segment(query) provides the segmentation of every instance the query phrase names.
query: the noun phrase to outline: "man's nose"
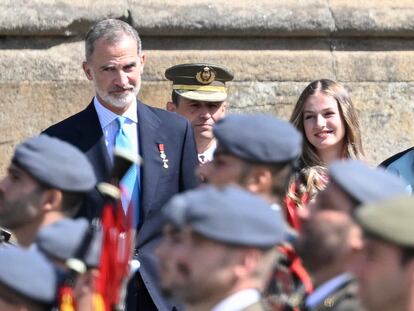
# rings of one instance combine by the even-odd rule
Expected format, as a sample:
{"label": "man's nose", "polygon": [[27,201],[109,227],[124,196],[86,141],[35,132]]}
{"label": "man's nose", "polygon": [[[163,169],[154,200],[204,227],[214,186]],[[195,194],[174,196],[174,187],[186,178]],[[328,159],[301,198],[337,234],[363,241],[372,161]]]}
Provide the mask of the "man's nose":
{"label": "man's nose", "polygon": [[211,117],[211,114],[209,108],[205,105],[203,105],[200,109],[199,111],[200,115],[201,116],[207,119]]}
{"label": "man's nose", "polygon": [[115,82],[118,86],[124,87],[128,85],[129,83],[128,74],[123,71],[119,71],[121,72],[118,72]]}

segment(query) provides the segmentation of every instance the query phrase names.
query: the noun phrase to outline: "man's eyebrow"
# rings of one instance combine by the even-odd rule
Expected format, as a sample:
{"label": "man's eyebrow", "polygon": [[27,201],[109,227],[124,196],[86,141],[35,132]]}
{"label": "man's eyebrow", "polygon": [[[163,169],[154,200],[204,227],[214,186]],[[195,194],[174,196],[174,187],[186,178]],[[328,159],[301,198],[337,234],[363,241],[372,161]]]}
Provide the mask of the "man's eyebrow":
{"label": "man's eyebrow", "polygon": [[100,65],[100,69],[105,69],[112,68],[116,67],[112,64],[106,64],[101,66]]}
{"label": "man's eyebrow", "polygon": [[123,67],[134,66],[138,63],[136,61],[132,61],[124,65],[125,66]]}

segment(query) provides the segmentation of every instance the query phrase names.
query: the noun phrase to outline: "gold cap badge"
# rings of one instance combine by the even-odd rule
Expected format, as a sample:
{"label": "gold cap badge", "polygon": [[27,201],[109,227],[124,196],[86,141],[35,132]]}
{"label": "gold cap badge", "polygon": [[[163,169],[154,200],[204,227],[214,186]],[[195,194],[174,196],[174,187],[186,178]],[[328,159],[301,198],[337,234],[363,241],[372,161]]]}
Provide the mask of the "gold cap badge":
{"label": "gold cap badge", "polygon": [[196,74],[196,80],[200,83],[206,85],[204,84],[209,84],[214,81],[214,80],[216,76],[213,70],[209,67],[204,67],[202,71],[201,71]]}

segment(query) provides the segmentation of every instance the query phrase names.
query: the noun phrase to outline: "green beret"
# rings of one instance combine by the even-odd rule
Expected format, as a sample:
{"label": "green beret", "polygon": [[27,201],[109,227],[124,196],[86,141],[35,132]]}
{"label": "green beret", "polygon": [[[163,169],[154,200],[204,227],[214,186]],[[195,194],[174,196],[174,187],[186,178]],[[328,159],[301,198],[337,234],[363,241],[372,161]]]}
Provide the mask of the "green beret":
{"label": "green beret", "polygon": [[356,211],[356,219],[365,232],[402,247],[414,247],[414,197],[399,196],[391,199],[368,205],[365,205]]}

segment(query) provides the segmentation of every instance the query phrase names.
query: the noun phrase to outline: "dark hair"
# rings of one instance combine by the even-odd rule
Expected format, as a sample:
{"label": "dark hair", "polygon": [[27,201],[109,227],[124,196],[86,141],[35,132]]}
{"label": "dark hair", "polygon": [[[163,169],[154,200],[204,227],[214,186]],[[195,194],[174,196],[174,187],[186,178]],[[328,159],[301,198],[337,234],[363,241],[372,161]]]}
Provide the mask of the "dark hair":
{"label": "dark hair", "polygon": [[102,39],[110,43],[114,43],[118,42],[122,40],[123,36],[128,36],[134,39],[137,43],[138,50],[137,51],[139,55],[142,51],[142,45],[141,40],[137,31],[127,23],[123,21],[115,19],[106,19],[95,24],[88,32],[85,39],[85,53],[86,61],[90,61],[89,60],[94,51],[94,44],[98,39]]}
{"label": "dark hair", "polygon": [[173,89],[171,96],[172,102],[174,105],[178,107],[179,103],[179,101],[180,95],[174,90]]}
{"label": "dark hair", "polygon": [[84,193],[69,192],[63,191],[62,192],[62,199],[61,212],[64,214],[68,217],[74,217],[77,213],[84,200],[86,196]]}
{"label": "dark hair", "polygon": [[408,263],[410,261],[414,259],[414,248],[412,247],[402,247],[401,250],[401,264],[404,265]]}

